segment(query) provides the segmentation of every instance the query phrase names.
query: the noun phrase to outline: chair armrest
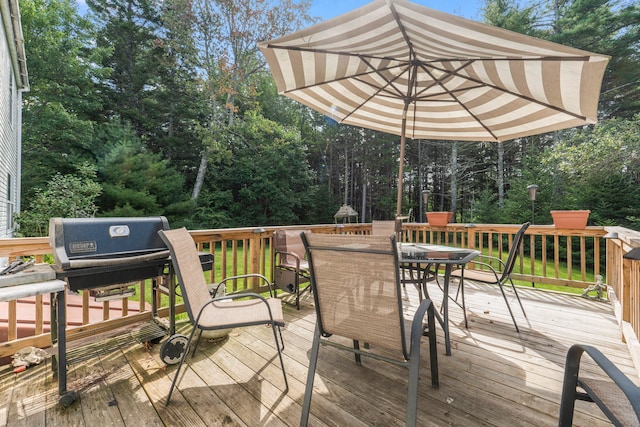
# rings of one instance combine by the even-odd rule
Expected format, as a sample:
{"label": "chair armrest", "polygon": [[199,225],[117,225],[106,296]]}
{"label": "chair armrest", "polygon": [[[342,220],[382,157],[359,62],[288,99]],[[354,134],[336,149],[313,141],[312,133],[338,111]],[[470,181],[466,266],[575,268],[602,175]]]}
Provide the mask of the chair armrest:
{"label": "chair armrest", "polygon": [[[195,324],[199,324],[200,318],[207,306],[215,302],[229,300],[244,298],[259,299],[266,305],[269,316],[272,322],[274,321],[273,314],[271,311],[271,308],[266,298],[259,294],[251,292],[246,292],[248,293],[243,293],[228,295],[217,297],[212,298],[204,304],[197,315]],[[242,276],[236,276],[225,279],[226,280],[234,278],[252,276],[250,275],[244,275]]]}
{"label": "chair armrest", "polygon": [[[566,394],[567,399],[575,400],[576,392],[576,386],[579,380],[579,371],[582,355],[586,352],[589,356],[611,380],[622,391],[629,401],[635,412],[636,417],[640,420],[640,388],[636,385],[600,351],[594,347],[588,345],[576,344],[569,349],[567,354],[564,378],[563,393],[563,402]],[[596,396],[588,396],[597,402],[603,402]],[[562,424],[564,405],[561,405],[561,414],[560,419]],[[573,405],[571,405],[571,412],[573,412]]]}
{"label": "chair armrest", "polygon": [[[505,262],[501,259],[497,257],[486,255],[481,254],[476,257],[477,260],[479,258],[497,261],[500,265],[503,270],[506,266]],[[481,263],[481,262],[481,261],[476,261],[474,260],[471,262],[476,263]],[[484,264],[484,265],[488,265],[488,263],[484,262],[482,262]],[[495,271],[495,269],[491,268]]]}
{"label": "chair armrest", "polygon": [[247,274],[228,277],[222,280],[217,284],[215,285],[215,289],[212,293],[212,296],[214,299],[218,291],[221,286],[226,284],[227,280],[228,281],[239,279],[249,278],[253,277],[261,279],[265,283],[266,283],[269,289],[269,293],[272,298],[273,296],[273,291],[271,282],[263,275],[255,273],[250,273],[252,274]]}
{"label": "chair armrest", "polygon": [[[487,268],[489,272],[493,273],[496,279],[496,283],[500,278],[502,274],[501,272],[496,270],[494,267],[487,263],[474,260],[472,261],[474,265],[479,265],[483,266]],[[483,269],[479,271],[487,271]],[[464,271],[464,267],[463,265],[463,269]]]}
{"label": "chair armrest", "polygon": [[426,298],[421,301],[419,306],[416,311],[412,320],[411,334],[412,340],[417,339],[418,344],[421,337],[424,329],[423,322],[425,315],[430,311],[431,311],[430,315],[433,316],[433,304],[431,300]]}
{"label": "chair armrest", "polygon": [[282,251],[278,251],[276,254],[276,259],[277,259],[279,254],[283,254],[291,256],[295,258],[296,262],[296,269],[299,270],[300,270],[300,265],[301,257],[297,254],[292,252]]}

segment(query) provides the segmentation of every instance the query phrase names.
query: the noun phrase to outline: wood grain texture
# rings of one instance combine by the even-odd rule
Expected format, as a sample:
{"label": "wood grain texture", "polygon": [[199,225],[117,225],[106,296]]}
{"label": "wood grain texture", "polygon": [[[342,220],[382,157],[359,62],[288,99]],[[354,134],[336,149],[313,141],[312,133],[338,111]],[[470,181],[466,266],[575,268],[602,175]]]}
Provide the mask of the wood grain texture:
{"label": "wood grain texture", "polygon": [[[282,394],[284,385],[271,330],[262,326],[234,330],[226,341],[215,343],[203,341],[182,377],[169,405],[164,404],[175,370],[175,365],[167,367],[159,360],[159,344],[148,350],[141,343],[114,349],[69,367],[69,387],[79,392],[81,401],[64,410],[57,405],[57,381],[51,377],[50,362],[30,368],[25,373],[13,374],[7,366],[0,369],[0,426],[51,425],[196,426],[296,426],[299,422],[315,319],[312,296],[304,295],[300,310],[285,305],[284,356],[290,387],[289,394]],[[522,288],[519,292],[528,315],[528,320],[515,309],[522,333],[516,333],[497,287],[468,283],[465,287],[470,329],[465,329],[461,309],[450,303],[452,356],[445,356],[443,332],[438,328],[440,389],[431,389],[427,345],[423,345],[422,369],[420,377],[418,423],[425,426],[557,426],[565,354],[571,344],[582,343],[596,346],[636,383],[635,369],[610,305],[570,295]],[[311,408],[310,426],[404,426],[408,370],[366,357],[361,366],[355,364],[352,354],[331,347],[321,346]],[[594,404],[577,402],[574,426],[606,426],[610,424]],[[413,287],[407,287],[406,314],[412,316],[419,298]],[[595,377],[601,374],[594,365],[585,360],[582,372]],[[434,283],[428,290],[438,307],[443,296]],[[180,322],[178,327],[184,334],[190,327]],[[99,346],[95,339],[82,345]]]}

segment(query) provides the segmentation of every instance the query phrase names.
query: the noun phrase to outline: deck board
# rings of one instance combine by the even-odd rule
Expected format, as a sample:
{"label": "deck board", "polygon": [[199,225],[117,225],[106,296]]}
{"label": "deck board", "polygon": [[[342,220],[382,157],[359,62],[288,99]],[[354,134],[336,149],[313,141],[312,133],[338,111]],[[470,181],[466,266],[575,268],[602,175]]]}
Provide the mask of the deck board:
{"label": "deck board", "polygon": [[[62,425],[183,426],[298,426],[305,386],[309,355],[315,322],[312,297],[305,295],[300,311],[285,305],[284,358],[290,388],[287,394],[282,393],[284,384],[271,329],[262,326],[233,330],[227,340],[220,343],[203,342],[182,377],[169,406],[165,401],[176,367],[163,365],[159,357],[159,345],[150,349],[134,344],[103,352],[70,366],[68,373],[68,387],[79,392],[81,401],[68,408],[57,406],[57,383],[50,373],[51,360],[17,375],[8,367],[0,368],[0,426]],[[565,355],[571,344],[579,342],[596,346],[636,383],[640,383],[609,304],[564,294],[528,289],[519,289],[528,317],[524,317],[511,291],[508,297],[521,331],[517,334],[498,288],[470,283],[465,287],[469,327],[465,330],[462,309],[450,303],[452,356],[444,356],[444,333],[438,328],[438,355],[440,371],[440,389],[430,388],[428,345],[423,346],[419,395],[419,426],[555,426],[557,422]],[[320,350],[310,421],[311,426],[404,426],[406,402],[407,369],[364,357],[362,366],[355,365],[352,354],[324,345]],[[593,403],[577,402],[574,426],[606,426],[610,424]],[[410,316],[418,305],[418,295],[410,285],[407,290],[406,314]],[[438,307],[443,294],[434,283],[428,290]],[[581,371],[598,377],[601,373],[587,360]],[[183,323],[180,330],[189,330]]]}

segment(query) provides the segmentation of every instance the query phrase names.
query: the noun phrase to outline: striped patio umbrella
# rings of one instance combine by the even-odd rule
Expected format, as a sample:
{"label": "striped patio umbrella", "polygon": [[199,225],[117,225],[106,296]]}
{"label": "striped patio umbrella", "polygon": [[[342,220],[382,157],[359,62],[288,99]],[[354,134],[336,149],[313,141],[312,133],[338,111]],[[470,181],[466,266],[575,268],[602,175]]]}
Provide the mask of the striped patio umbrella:
{"label": "striped patio umbrella", "polygon": [[401,214],[405,138],[443,140],[502,141],[596,122],[597,106],[603,74],[609,57],[572,48],[454,16],[402,0],[376,0],[358,9],[283,37],[260,44],[280,93],[306,105],[338,122],[400,135],[400,154],[397,215]]}

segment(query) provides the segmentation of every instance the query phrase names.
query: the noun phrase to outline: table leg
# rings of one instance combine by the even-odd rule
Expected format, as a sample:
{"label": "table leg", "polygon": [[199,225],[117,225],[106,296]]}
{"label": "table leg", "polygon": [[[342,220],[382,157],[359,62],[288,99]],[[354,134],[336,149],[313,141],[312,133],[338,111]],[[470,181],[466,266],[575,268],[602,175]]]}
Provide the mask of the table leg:
{"label": "table leg", "polygon": [[66,300],[65,291],[63,290],[51,297],[55,298],[55,321],[56,325],[51,325],[52,334],[56,330],[56,335],[57,351],[56,351],[58,383],[59,393],[61,396],[67,392],[66,349]]}
{"label": "table leg", "polygon": [[[57,350],[57,368],[59,395],[59,404],[63,407],[68,407],[78,400],[78,395],[76,391],[67,391],[67,373],[66,342],[66,298],[65,289],[55,295],[56,310]],[[52,324],[52,331],[55,325]]]}
{"label": "table leg", "polygon": [[446,355],[451,355],[450,337],[448,315],[448,300],[450,276],[452,268],[452,264],[446,264],[445,269],[445,274],[443,286],[443,292],[444,292],[442,305],[443,309],[444,324],[443,328],[445,336]]}
{"label": "table leg", "polygon": [[[436,319],[443,329],[445,336],[445,341],[446,355],[451,355],[448,320],[448,301],[447,297],[448,293],[448,281],[451,270],[451,265],[447,263],[445,271],[444,296],[443,303],[441,306],[443,310],[443,314],[444,318],[440,316],[439,311],[434,309],[434,314]],[[418,270],[418,274],[422,274],[422,277],[418,277],[422,287],[422,292],[427,298],[429,294],[427,288],[429,273],[428,275],[429,269],[427,268]]]}

